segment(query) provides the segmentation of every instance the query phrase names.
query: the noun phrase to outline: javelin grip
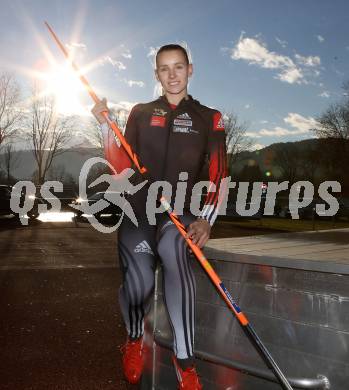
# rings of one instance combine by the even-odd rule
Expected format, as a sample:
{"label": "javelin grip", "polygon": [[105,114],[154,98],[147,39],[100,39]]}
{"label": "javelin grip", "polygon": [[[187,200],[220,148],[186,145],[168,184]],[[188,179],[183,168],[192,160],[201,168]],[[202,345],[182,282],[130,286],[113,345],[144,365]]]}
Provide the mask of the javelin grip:
{"label": "javelin grip", "polygon": [[110,119],[107,112],[102,113],[105,118],[106,119],[109,126],[114,132],[114,133],[118,138],[120,142],[131,159],[140,173],[144,175],[147,171],[147,169],[143,166],[141,166],[137,156],[133,151],[131,147],[127,142],[125,138],[117,126],[115,122]]}

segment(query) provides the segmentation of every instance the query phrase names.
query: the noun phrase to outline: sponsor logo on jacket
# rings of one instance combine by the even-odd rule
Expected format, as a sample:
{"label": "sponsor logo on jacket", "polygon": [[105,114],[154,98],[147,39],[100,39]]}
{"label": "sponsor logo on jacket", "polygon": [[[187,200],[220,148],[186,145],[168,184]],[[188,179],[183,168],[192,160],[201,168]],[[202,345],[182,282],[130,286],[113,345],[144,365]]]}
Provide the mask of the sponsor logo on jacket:
{"label": "sponsor logo on jacket", "polygon": [[166,122],[166,118],[164,117],[158,116],[154,116],[154,114],[151,118],[151,120],[150,125],[153,126],[161,127],[165,127]]}
{"label": "sponsor logo on jacket", "polygon": [[190,127],[192,126],[192,122],[191,120],[181,119],[175,119],[174,121],[174,125],[179,126],[183,126]]}
{"label": "sponsor logo on jacket", "polygon": [[216,131],[223,131],[225,130],[223,117],[222,117],[221,113],[218,112],[214,114],[213,121],[213,130]]}
{"label": "sponsor logo on jacket", "polygon": [[155,116],[159,116],[164,117],[167,113],[167,111],[166,111],[161,108],[155,108],[152,115]]}
{"label": "sponsor logo on jacket", "polygon": [[166,111],[161,108],[155,108],[153,111],[150,123],[150,126],[161,127],[165,127],[166,123],[166,119],[165,117],[167,113],[167,111]]}
{"label": "sponsor logo on jacket", "polygon": [[184,113],[179,115],[176,117],[179,119],[186,119],[191,120],[191,118],[188,113]]}
{"label": "sponsor logo on jacket", "polygon": [[178,133],[191,133],[198,134],[198,131],[192,129],[193,124],[192,119],[188,113],[182,113],[175,118],[173,122],[173,132]]}

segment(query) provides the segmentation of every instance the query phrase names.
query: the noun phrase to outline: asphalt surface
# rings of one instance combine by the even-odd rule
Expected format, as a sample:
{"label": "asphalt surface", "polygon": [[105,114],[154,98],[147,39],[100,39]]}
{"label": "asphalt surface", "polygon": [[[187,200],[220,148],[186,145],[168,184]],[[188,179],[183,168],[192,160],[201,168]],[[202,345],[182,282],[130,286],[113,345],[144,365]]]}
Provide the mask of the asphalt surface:
{"label": "asphalt surface", "polygon": [[58,223],[36,223],[28,227],[18,227],[11,223],[0,223],[0,389],[22,390],[61,389],[107,390],[112,389],[133,389],[137,388],[126,383],[122,377],[120,347],[126,338],[122,320],[117,303],[117,292],[120,281],[120,273],[117,267],[116,250],[116,234],[100,234],[86,224]]}
{"label": "asphalt surface", "polygon": [[[124,381],[121,369],[121,355],[119,349],[126,337],[121,316],[117,302],[117,294],[120,281],[120,273],[117,260],[117,233],[103,234],[98,232],[85,223],[41,223],[37,221],[27,227],[23,227],[11,220],[0,220],[0,390],[59,390],[137,389]],[[233,230],[226,227],[215,229],[214,237],[238,236],[256,233],[237,229]]]}

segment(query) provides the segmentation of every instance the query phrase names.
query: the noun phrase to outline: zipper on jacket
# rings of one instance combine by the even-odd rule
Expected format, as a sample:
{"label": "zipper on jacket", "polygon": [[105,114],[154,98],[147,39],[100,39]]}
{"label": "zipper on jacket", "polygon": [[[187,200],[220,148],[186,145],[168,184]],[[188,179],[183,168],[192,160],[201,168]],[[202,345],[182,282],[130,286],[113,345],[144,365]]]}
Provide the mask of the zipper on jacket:
{"label": "zipper on jacket", "polygon": [[172,109],[169,105],[169,109],[171,110],[168,116],[167,127],[167,135],[165,147],[165,157],[164,164],[161,177],[161,180],[164,180],[167,167],[168,159],[168,154],[169,144],[172,126],[173,119],[174,115],[173,115],[176,110],[177,109]]}

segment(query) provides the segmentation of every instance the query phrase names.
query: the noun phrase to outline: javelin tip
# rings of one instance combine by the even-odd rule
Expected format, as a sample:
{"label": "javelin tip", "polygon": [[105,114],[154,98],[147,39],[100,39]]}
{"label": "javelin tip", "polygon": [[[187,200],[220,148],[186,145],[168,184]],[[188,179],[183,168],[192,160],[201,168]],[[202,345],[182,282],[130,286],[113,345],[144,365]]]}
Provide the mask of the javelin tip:
{"label": "javelin tip", "polygon": [[47,21],[44,21],[44,23],[48,29],[51,34],[52,35],[56,38],[55,34],[53,30]]}

